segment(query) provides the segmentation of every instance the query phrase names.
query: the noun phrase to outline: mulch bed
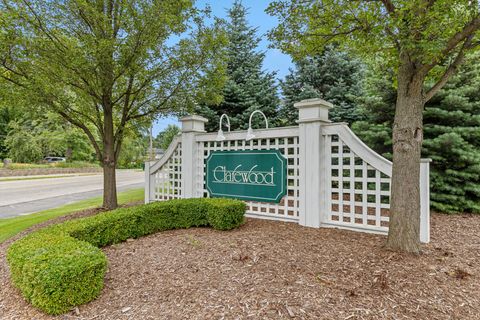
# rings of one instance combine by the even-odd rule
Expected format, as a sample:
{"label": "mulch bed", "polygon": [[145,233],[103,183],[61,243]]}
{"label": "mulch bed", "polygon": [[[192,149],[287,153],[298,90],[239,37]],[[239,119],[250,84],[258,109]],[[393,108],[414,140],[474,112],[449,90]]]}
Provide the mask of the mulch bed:
{"label": "mulch bed", "polygon": [[[424,247],[424,253],[419,256],[391,252],[381,248],[386,237],[332,229],[314,229],[302,227],[296,224],[250,219],[240,228],[227,233],[205,228],[168,231],[104,248],[110,262],[102,295],[97,300],[56,318],[61,319],[380,319],[480,319],[480,216],[450,216],[434,214],[432,218],[432,242]],[[10,284],[5,259],[5,249],[12,240],[0,245],[0,280],[2,284],[0,296],[0,319],[52,319],[29,305]],[[86,215],[96,213],[87,211],[78,215]]]}

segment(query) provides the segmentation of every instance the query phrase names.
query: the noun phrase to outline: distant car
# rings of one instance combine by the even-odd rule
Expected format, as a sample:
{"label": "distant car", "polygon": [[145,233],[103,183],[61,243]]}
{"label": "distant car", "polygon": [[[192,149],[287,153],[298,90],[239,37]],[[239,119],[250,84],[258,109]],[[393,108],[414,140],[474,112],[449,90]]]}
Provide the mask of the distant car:
{"label": "distant car", "polygon": [[66,160],[66,158],[62,157],[45,157],[44,160],[44,162],[48,163],[65,162]]}

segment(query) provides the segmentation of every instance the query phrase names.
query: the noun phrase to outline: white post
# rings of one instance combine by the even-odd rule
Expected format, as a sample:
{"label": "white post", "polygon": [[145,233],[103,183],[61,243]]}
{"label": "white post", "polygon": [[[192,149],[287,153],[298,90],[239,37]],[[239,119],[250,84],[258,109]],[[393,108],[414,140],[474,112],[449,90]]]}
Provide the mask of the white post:
{"label": "white post", "polygon": [[325,153],[325,139],[322,134],[322,124],[329,123],[328,116],[329,109],[334,105],[321,99],[307,99],[294,104],[295,108],[299,109],[299,120],[297,121],[299,125],[299,168],[300,172],[299,177],[300,181],[299,192],[300,203],[299,205],[300,225],[318,228],[324,220],[327,211],[326,204],[326,194],[327,190],[326,179],[326,169],[328,164]]}
{"label": "white post", "polygon": [[420,166],[420,210],[421,214],[420,219],[420,241],[423,243],[430,243],[430,181],[429,168],[431,159],[421,159]]}
{"label": "white post", "polygon": [[200,116],[195,115],[187,116],[180,119],[182,123],[182,134],[181,138],[182,148],[182,181],[181,179],[182,187],[182,198],[193,198],[202,196],[202,190],[196,190],[196,183],[197,179],[203,178],[203,172],[201,172],[198,161],[203,161],[203,159],[197,159],[197,144],[195,140],[195,135],[198,133],[205,133],[204,125],[208,120]]}
{"label": "white post", "polygon": [[150,163],[149,161],[145,161],[144,165],[145,181],[144,199],[144,203],[147,204],[150,202]]}
{"label": "white post", "polygon": [[150,168],[153,162],[154,161],[149,160],[145,162],[145,170],[144,168],[145,174],[145,181],[144,200],[145,204],[149,203],[154,200],[155,181],[155,177],[154,174],[151,174]]}

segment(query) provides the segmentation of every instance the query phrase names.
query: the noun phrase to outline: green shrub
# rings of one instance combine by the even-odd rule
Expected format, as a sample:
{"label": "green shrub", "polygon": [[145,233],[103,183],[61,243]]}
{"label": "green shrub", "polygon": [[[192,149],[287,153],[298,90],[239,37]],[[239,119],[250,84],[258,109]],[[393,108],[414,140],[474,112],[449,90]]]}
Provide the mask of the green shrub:
{"label": "green shrub", "polygon": [[50,168],[51,166],[47,164],[43,164],[25,163],[10,163],[6,168],[6,169],[11,170],[15,170],[34,169],[39,169]]}
{"label": "green shrub", "polygon": [[77,240],[71,237],[59,234],[51,234],[42,232],[16,242],[9,248],[8,259],[10,265],[13,283],[21,290],[26,299],[30,301],[33,305],[51,314],[61,314],[73,306],[85,303],[98,296],[103,287],[103,278],[106,270],[107,262],[106,258],[101,250],[85,242]]}
{"label": "green shrub", "polygon": [[60,168],[100,168],[100,166],[98,163],[94,163],[85,161],[74,161],[70,162],[69,161],[65,162],[57,162],[49,164],[51,167]]}
{"label": "green shrub", "polygon": [[37,164],[35,163],[11,163],[5,168],[11,170],[17,170],[38,169],[61,168],[100,168],[100,165],[98,163],[94,163],[83,161],[76,161],[72,162],[66,162],[44,163]]}
{"label": "green shrub", "polygon": [[89,217],[69,221],[40,230],[13,243],[9,248],[7,254],[13,284],[19,288],[27,300],[40,309],[50,314],[60,314],[69,311],[72,307],[91,301],[99,295],[103,287],[103,279],[106,271],[107,261],[102,251],[98,248],[156,232],[165,230],[194,227],[209,226],[221,230],[229,230],[239,226],[244,222],[245,204],[239,200],[221,199],[183,199],[152,203],[135,207],[119,209]]}
{"label": "green shrub", "polygon": [[243,215],[240,215],[239,212],[245,212],[245,206],[244,202],[238,201],[232,202],[231,200],[223,199],[207,199],[209,205],[207,211],[207,218],[209,225],[216,229],[221,230],[227,230],[238,227],[243,223],[244,219]]}

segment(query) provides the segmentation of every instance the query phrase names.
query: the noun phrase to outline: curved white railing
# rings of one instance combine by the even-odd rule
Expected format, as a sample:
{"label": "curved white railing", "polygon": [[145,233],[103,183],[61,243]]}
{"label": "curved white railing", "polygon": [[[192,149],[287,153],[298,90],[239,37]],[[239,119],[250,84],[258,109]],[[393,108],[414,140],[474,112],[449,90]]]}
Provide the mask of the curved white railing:
{"label": "curved white railing", "polygon": [[388,160],[377,153],[369,147],[355,135],[355,133],[349,128],[347,124],[343,123],[335,123],[333,124],[325,125],[323,128],[323,133],[326,135],[338,135],[341,140],[356,154],[373,167],[388,176],[391,176],[392,172],[392,163]]}
{"label": "curved white railing", "polygon": [[150,167],[150,174],[153,174],[157,172],[170,158],[177,148],[181,141],[181,136],[177,135],[172,141],[167,149],[161,158],[156,162],[152,165]]}
{"label": "curved white railing", "polygon": [[326,219],[323,224],[344,228],[352,228],[375,232],[386,233],[388,229],[390,202],[390,191],[392,167],[392,163],[372,150],[355,135],[345,123],[337,123],[333,124],[323,124],[322,129],[326,149],[325,154],[327,158],[326,173],[327,195],[326,200]]}
{"label": "curved white railing", "polygon": [[[329,154],[331,159],[338,158],[334,165],[331,160],[327,160],[327,175],[326,220],[323,225],[355,230],[360,230],[387,234],[390,212],[392,163],[374,151],[361,141],[345,123],[322,124],[322,134],[325,138],[327,152],[324,154]],[[427,159],[422,159],[420,166],[421,211],[420,226],[420,241],[429,243],[429,171]],[[345,147],[349,147],[350,151],[345,151]],[[357,164],[357,158],[361,159]]]}
{"label": "curved white railing", "polygon": [[162,157],[152,165],[147,161],[145,165],[145,178],[146,182],[145,187],[145,202],[169,200],[169,199],[180,198],[182,195],[182,161],[181,157],[182,149],[182,139],[180,135],[175,137],[170,145]]}

